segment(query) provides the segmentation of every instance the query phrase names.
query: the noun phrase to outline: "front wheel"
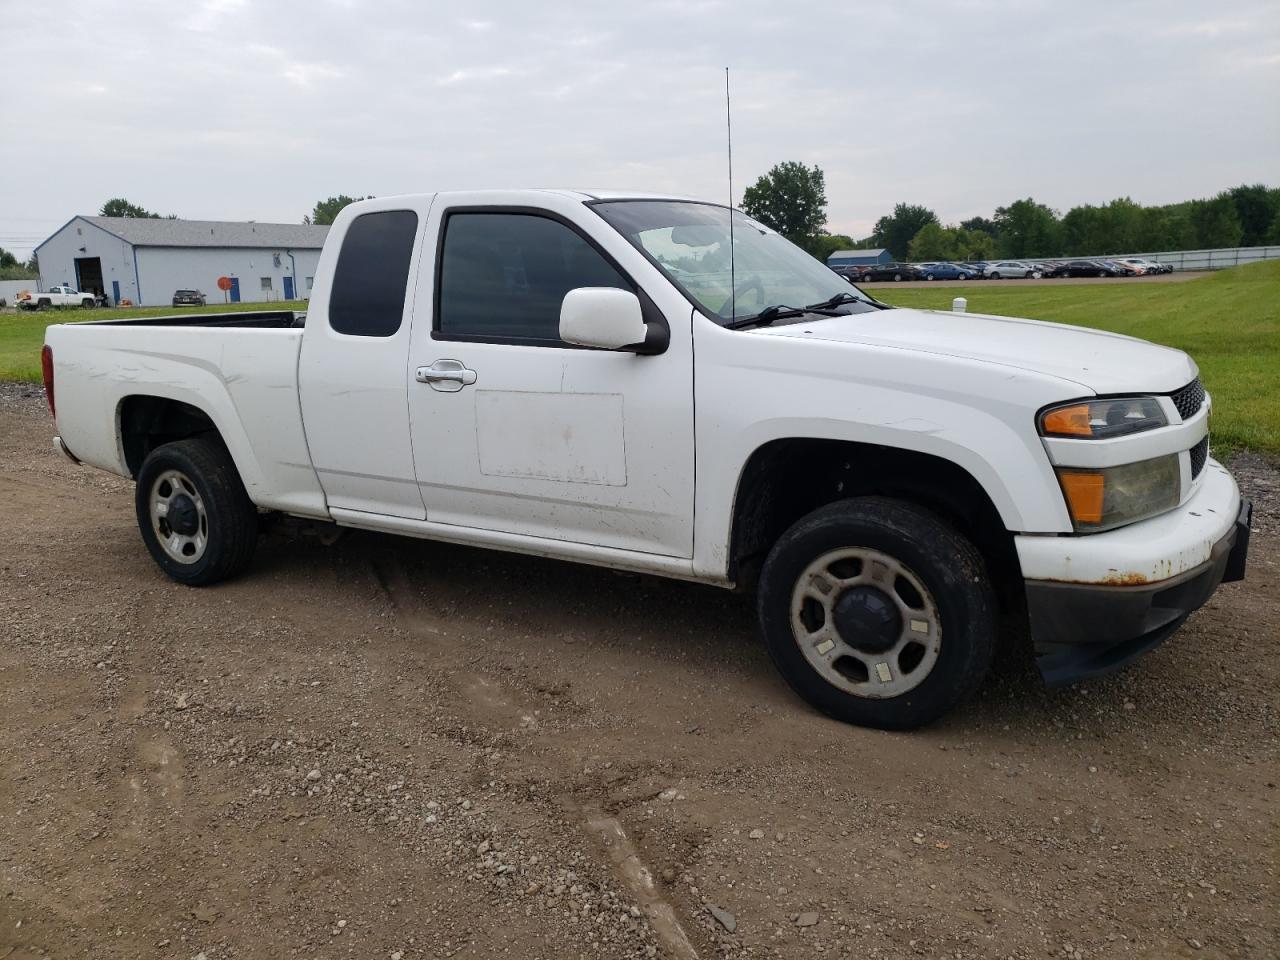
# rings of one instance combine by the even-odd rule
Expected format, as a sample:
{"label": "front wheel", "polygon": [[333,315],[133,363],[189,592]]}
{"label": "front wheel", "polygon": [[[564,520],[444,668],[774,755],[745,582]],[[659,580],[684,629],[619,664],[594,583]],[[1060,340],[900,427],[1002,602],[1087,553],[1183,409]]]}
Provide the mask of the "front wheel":
{"label": "front wheel", "polygon": [[934,281],[935,279],[935,275],[931,273],[930,273],[926,275],[925,279],[928,281]]}
{"label": "front wheel", "polygon": [[246,570],[255,552],[259,518],[227,449],[216,439],[198,437],[160,445],[147,456],[138,474],[135,495],[136,516],[142,537],[155,562],[174,580],[192,586],[206,586],[232,577]]}
{"label": "front wheel", "polygon": [[836,502],[818,509],[794,524],[772,548],[761,573],[757,607],[764,637],[773,661],[795,692],[821,711],[844,722],[884,729],[914,729],[940,717],[978,687],[992,662],[996,633],[995,601],[983,559],[971,543],[936,515],[913,504],[888,498],[868,497]]}
{"label": "front wheel", "polygon": [[901,281],[903,278],[902,274],[896,272],[893,277],[893,281]]}

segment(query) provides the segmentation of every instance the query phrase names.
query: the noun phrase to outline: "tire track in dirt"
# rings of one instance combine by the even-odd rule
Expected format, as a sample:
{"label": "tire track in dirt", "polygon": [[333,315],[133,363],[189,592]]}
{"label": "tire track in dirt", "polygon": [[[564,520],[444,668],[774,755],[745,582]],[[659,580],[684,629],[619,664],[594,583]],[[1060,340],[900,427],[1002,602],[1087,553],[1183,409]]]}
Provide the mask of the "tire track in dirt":
{"label": "tire track in dirt", "polygon": [[[665,955],[673,960],[697,960],[698,954],[681,924],[675,907],[657,891],[652,875],[619,820],[596,807],[584,806],[574,797],[562,794],[557,798],[562,809],[575,812],[578,826],[603,850],[613,874],[637,904],[662,946]],[[458,684],[460,694],[475,712],[474,720],[513,731],[531,731],[536,729],[535,711],[504,686],[474,670]],[[372,562],[375,577],[385,593],[400,625],[408,632],[438,645],[444,628],[442,618],[419,603],[404,567],[394,558],[382,557]],[[553,749],[543,754],[544,758],[559,766],[564,780],[570,777],[570,764]]]}

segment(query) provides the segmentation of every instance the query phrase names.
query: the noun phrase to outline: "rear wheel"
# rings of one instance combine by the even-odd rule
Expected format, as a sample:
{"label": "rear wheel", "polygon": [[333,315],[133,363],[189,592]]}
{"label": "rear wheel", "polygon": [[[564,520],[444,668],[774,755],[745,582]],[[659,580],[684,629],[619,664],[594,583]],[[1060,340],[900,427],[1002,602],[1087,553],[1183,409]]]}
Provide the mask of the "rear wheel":
{"label": "rear wheel", "polygon": [[996,635],[995,602],[982,557],[969,541],[931,512],[906,502],[876,496],[837,502],[818,509],[792,526],[772,548],[761,574],[758,611],[766,643],[774,663],[794,690],[817,709],[844,722],[885,729],[913,729],[940,717],[977,688],[991,663]]}
{"label": "rear wheel", "polygon": [[928,281],[934,281],[936,276],[932,273],[928,273],[924,278]]}
{"label": "rear wheel", "polygon": [[44,311],[51,308],[51,301],[47,299],[40,299],[37,303],[36,310]]}
{"label": "rear wheel", "polygon": [[255,552],[258,529],[258,512],[246,493],[235,466],[225,447],[215,439],[199,437],[161,445],[148,455],[138,475],[135,496],[137,519],[142,537],[155,562],[174,580],[192,586],[208,585],[233,577],[247,568]]}
{"label": "rear wheel", "polygon": [[896,272],[893,277],[893,281],[901,281],[903,278],[902,274]]}

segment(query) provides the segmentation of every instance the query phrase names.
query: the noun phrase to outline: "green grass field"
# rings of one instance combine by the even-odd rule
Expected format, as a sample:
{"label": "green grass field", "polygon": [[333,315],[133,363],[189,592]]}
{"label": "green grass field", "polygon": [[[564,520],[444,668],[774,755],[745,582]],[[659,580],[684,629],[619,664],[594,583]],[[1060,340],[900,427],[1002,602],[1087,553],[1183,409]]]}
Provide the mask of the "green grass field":
{"label": "green grass field", "polygon": [[[1214,444],[1217,455],[1245,447],[1280,457],[1280,260],[1236,268],[1187,282],[1111,283],[1068,285],[1025,285],[1013,281],[962,285],[942,283],[926,288],[903,288],[878,283],[872,288],[874,295],[896,305],[948,310],[954,296],[966,296],[970,312],[1028,317],[1093,327],[1127,334],[1187,350],[1200,366],[1203,380],[1214,398]],[[39,352],[46,323],[173,314],[169,307],[139,309],[0,314],[0,380],[40,381]],[[209,311],[292,308],[306,309],[303,303],[286,304],[244,304],[207,307]]]}
{"label": "green grass field", "polygon": [[1108,283],[1069,285],[1025,285],[1012,281],[960,285],[940,282],[927,288],[901,288],[887,284],[874,284],[868,292],[888,303],[909,307],[949,310],[954,296],[965,296],[969,312],[1034,318],[1108,330],[1179,348],[1189,353],[1199,365],[1202,379],[1214,400],[1212,431],[1215,457],[1242,447],[1280,456],[1280,260],[1235,268],[1186,282]]}
{"label": "green grass field", "polygon": [[46,326],[51,324],[174,315],[181,315],[183,311],[217,313],[262,310],[306,310],[306,301],[264,303],[243,303],[192,308],[154,307],[97,309],[91,310],[69,309],[42,311],[7,311],[0,313],[0,381],[41,382],[40,354]]}

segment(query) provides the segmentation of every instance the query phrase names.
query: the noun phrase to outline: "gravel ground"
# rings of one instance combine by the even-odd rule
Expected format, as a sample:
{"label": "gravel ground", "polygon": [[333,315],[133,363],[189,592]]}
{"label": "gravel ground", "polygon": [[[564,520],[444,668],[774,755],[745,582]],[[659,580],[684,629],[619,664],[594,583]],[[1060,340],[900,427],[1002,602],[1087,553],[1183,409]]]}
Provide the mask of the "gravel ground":
{"label": "gravel ground", "polygon": [[977,697],[937,726],[907,736],[856,729],[822,719],[791,695],[767,662],[746,599],[709,588],[424,542],[353,533],[332,545],[287,524],[265,538],[250,576],[212,589],[186,590],[161,576],[137,539],[129,484],[58,458],[41,394],[32,388],[0,389],[0,958],[389,958],[840,957],[917,958],[1275,957],[1280,950],[1276,879],[1277,723],[1280,473],[1258,457],[1233,464],[1258,510],[1248,581],[1224,587],[1170,642],[1118,676],[1046,692],[1019,662],[1002,664]]}

